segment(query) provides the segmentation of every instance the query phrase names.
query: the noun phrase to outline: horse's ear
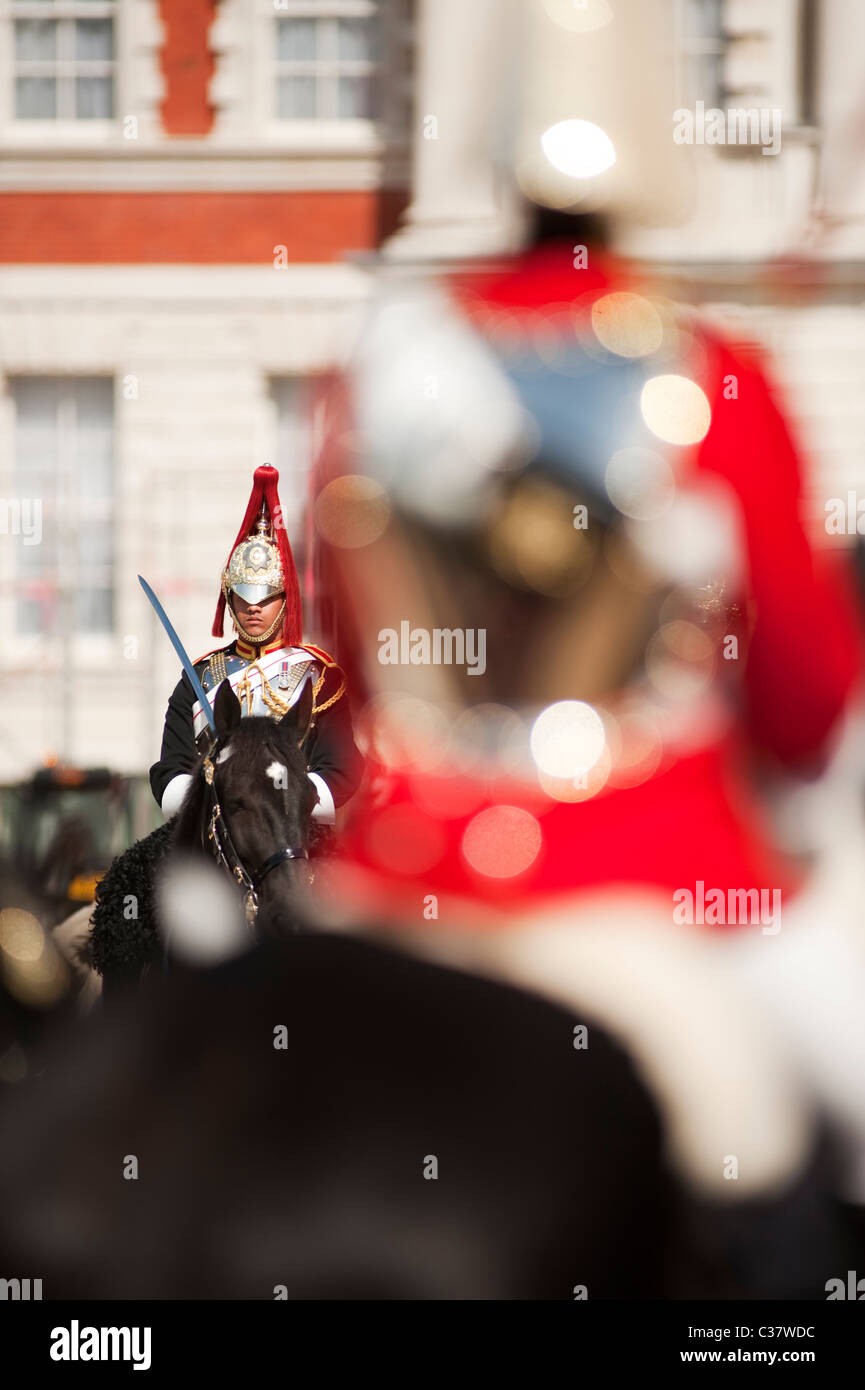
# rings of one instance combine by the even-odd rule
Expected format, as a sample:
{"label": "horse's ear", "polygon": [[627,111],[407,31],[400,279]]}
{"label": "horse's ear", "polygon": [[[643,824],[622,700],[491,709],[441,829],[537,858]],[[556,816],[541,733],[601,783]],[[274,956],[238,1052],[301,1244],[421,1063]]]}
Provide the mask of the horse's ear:
{"label": "horse's ear", "polygon": [[217,736],[221,737],[230,733],[241,721],[241,708],[240,703],[228,679],[224,679],[219,686],[214,703],[214,714]]}
{"label": "horse's ear", "polygon": [[305,680],[300,696],[280,720],[280,729],[287,733],[299,744],[306,735],[311,721],[313,705],[313,682],[310,675]]}

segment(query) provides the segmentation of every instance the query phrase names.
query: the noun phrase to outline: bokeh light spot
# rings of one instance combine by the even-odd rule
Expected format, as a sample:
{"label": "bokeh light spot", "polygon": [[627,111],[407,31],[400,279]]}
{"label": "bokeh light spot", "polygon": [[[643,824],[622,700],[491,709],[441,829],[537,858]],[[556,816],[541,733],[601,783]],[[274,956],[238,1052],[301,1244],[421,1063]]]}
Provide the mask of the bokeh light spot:
{"label": "bokeh light spot", "polygon": [[491,878],[512,878],[526,871],[536,859],[542,845],[542,833],[538,820],[529,812],[516,806],[497,805],[486,809],[474,817],[465,830],[462,842],[462,852],[468,864],[478,873]]}
{"label": "bokeh light spot", "polygon": [[350,474],[335,479],[328,483],[316,499],[314,510],[316,530],[325,541],[340,549],[356,549],[371,544],[383,534],[390,517],[390,504],[384,488],[375,480],[358,474]]}
{"label": "bokeh light spot", "polygon": [[663,338],[663,325],[660,315],[650,301],[638,294],[626,292],[614,292],[602,296],[592,305],[591,316],[592,327],[599,342],[610,352],[626,358],[636,358],[654,353],[661,345]]}
{"label": "bokeh light spot", "polygon": [[551,21],[572,32],[585,33],[602,28],[613,19],[613,10],[608,0],[543,0],[544,7]]}
{"label": "bokeh light spot", "polygon": [[579,701],[561,701],[547,707],[535,720],[530,739],[533,759],[538,769],[549,777],[571,779],[585,776],[598,761],[604,749],[606,738],[603,722],[595,709],[589,704]]}
{"label": "bokeh light spot", "polygon": [[651,378],[645,383],[641,395],[641,409],[645,423],[653,433],[666,442],[678,445],[696,444],[705,437],[711,422],[711,409],[706,395],[697,383],[679,374],[663,374]]}
{"label": "bokeh light spot", "polygon": [[616,161],[615,149],[608,135],[594,123],[578,119],[569,119],[557,123],[547,129],[541,137],[541,145],[544,155],[553,168],[569,177],[583,179],[595,177],[612,167]]}
{"label": "bokeh light spot", "polygon": [[22,909],[7,908],[0,911],[0,949],[8,956],[19,962],[33,962],[38,960],[42,954],[45,944],[43,928],[37,919],[30,913]]}
{"label": "bokeh light spot", "polygon": [[359,713],[356,728],[356,738],[361,751],[391,769],[410,768],[419,771],[428,771],[440,763],[448,747],[450,727],[447,715],[441,708],[422,698],[399,692],[383,692],[369,700]]}

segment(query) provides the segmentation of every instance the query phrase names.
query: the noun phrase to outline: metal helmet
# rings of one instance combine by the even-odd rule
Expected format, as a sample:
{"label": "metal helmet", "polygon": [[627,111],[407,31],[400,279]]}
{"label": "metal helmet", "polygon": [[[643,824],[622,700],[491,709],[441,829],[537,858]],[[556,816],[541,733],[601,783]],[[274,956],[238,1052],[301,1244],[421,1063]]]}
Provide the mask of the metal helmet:
{"label": "metal helmet", "polygon": [[270,528],[264,510],[256,528],[256,534],[244,540],[235,547],[222,578],[222,586],[227,600],[229,593],[236,593],[248,603],[263,602],[284,592],[285,582],[278,547],[269,534]]}
{"label": "metal helmet", "polygon": [[287,645],[297,646],[302,641],[302,609],[298,575],[286,533],[277,490],[279,472],[268,464],[255,469],[252,491],[244,517],[221,577],[221,590],[212,630],[213,636],[222,637],[225,608],[232,592],[248,603],[260,603],[284,593],[283,638]]}

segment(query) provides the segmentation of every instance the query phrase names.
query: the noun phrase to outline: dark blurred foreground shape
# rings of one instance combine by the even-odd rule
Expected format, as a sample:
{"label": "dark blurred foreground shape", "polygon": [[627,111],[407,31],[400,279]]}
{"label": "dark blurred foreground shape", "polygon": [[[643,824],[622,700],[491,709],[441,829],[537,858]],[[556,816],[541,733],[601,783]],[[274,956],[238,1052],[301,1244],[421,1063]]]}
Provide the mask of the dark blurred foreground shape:
{"label": "dark blurred foreground shape", "polygon": [[[38,1270],[46,1298],[274,1298],[279,1287],[292,1299],[572,1299],[581,1285],[590,1299],[742,1296],[819,1297],[825,1273],[844,1259],[814,1171],[774,1200],[719,1212],[691,1202],[667,1174],[658,1114],[626,1054],[592,1021],[514,989],[349,938],[312,935],[260,948],[207,973],[178,970],[128,998],[128,1007],[93,1017],[55,1044],[41,1079],[12,1097],[0,1124],[0,1261],[4,1270]],[[588,1047],[574,1047],[576,1024],[588,1023]],[[122,1176],[130,1154],[139,1160],[136,1181]],[[284,1049],[273,1046],[279,1025],[286,1027]]]}

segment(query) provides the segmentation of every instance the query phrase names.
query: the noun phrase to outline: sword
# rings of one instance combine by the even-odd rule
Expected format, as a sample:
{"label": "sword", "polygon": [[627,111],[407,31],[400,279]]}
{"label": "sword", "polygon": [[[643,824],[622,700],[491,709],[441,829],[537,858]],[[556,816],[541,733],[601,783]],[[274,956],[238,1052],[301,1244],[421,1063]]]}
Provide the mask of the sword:
{"label": "sword", "polygon": [[181,642],[162,605],[151,587],[142,576],[138,575],[139,582],[174,648],[204,712],[212,732],[216,732],[215,722],[211,706],[198,676]]}

